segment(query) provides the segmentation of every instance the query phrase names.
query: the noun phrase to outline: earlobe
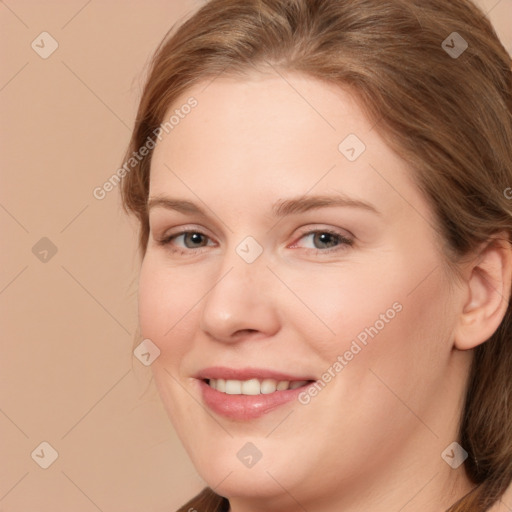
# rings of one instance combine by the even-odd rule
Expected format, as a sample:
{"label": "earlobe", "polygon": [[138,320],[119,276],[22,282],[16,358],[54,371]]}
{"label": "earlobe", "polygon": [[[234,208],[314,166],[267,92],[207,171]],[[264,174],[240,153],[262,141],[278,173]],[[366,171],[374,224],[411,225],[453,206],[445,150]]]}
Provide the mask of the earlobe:
{"label": "earlobe", "polygon": [[499,237],[493,237],[480,251],[468,273],[469,277],[465,284],[467,296],[460,314],[455,333],[455,348],[462,350],[472,349],[488,340],[494,333],[501,323],[506,313],[511,293],[512,269],[512,246],[506,233],[502,233]]}

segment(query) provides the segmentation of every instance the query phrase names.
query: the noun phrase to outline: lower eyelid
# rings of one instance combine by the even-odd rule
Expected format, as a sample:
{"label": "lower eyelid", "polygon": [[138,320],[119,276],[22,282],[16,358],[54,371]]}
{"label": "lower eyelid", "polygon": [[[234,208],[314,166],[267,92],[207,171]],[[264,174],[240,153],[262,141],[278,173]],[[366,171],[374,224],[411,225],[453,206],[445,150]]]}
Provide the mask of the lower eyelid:
{"label": "lower eyelid", "polygon": [[[315,253],[325,253],[342,250],[347,248],[347,246],[353,246],[354,240],[342,234],[335,231],[318,229],[319,230],[312,230],[301,234],[293,243],[292,248],[296,246],[297,242],[308,236],[320,233],[327,233],[337,237],[339,243],[333,247],[323,249],[311,248],[303,248],[307,251],[315,251]],[[170,246],[172,241],[181,236],[191,233],[199,234],[211,242],[213,239],[207,234],[197,230],[189,230],[168,235],[157,239],[157,244],[165,246]],[[177,246],[172,252],[177,252],[182,254],[202,251],[212,245],[191,248]]]}

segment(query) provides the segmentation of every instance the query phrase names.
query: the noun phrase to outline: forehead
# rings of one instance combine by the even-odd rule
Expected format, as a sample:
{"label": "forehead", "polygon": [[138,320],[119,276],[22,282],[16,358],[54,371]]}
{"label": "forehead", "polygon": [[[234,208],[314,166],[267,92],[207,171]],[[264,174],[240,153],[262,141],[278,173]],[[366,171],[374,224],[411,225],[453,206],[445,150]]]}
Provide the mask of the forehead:
{"label": "forehead", "polygon": [[[167,135],[165,144],[159,144],[156,154],[165,146],[172,153],[179,149],[206,148],[209,152],[209,156],[222,158],[225,154],[238,152],[247,155],[246,161],[256,155],[260,161],[267,154],[269,161],[286,153],[287,161],[295,155],[298,160],[306,154],[313,154],[317,159],[320,151],[337,150],[338,140],[345,132],[356,133],[362,138],[371,130],[372,124],[363,114],[351,93],[329,84],[298,74],[273,74],[254,74],[246,78],[218,77],[212,81],[196,85],[176,100],[165,116],[166,120],[171,118],[173,113],[183,107],[192,96],[198,103]],[[197,151],[190,151],[188,157],[200,156]],[[301,146],[301,142],[307,142],[307,146]]]}
{"label": "forehead", "polygon": [[[232,191],[241,195],[281,196],[287,191],[294,194],[338,190],[370,200],[384,208],[403,207],[403,194],[415,200],[419,193],[411,180],[411,171],[403,160],[386,145],[374,128],[376,123],[367,118],[356,97],[349,90],[295,73],[279,74],[274,73],[243,78],[222,77],[194,86],[174,102],[164,118],[179,115],[179,121],[157,144],[152,161],[149,195],[163,195],[171,190],[190,197],[192,193],[207,197],[214,192]],[[180,110],[191,98],[198,102],[194,108]]]}

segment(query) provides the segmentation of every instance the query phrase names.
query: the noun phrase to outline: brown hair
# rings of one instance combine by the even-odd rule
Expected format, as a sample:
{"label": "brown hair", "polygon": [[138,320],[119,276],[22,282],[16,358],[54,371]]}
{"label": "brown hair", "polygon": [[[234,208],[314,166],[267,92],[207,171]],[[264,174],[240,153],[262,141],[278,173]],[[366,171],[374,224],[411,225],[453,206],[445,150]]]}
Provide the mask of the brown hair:
{"label": "brown hair", "polygon": [[[450,267],[499,232],[512,233],[512,203],[504,192],[512,183],[512,83],[511,60],[483,12],[467,0],[246,0],[211,0],[188,20],[166,36],[154,56],[140,104],[127,158],[152,139],[171,104],[191,86],[225,73],[241,76],[252,68],[269,68],[299,72],[324,81],[350,87],[387,144],[410,164],[415,181],[434,211]],[[464,409],[461,415],[459,442],[470,454],[465,463],[466,474],[475,485],[473,491],[451,507],[448,512],[483,512],[499,500],[512,480],[512,309],[510,301],[504,320],[491,338],[474,350]],[[135,214],[140,222],[139,248],[143,257],[149,238],[148,203],[151,151],[123,179],[121,191],[125,211]],[[227,510],[227,500],[207,489],[179,510],[218,511]],[[469,44],[461,55],[450,55],[448,49],[454,46],[454,31]]]}

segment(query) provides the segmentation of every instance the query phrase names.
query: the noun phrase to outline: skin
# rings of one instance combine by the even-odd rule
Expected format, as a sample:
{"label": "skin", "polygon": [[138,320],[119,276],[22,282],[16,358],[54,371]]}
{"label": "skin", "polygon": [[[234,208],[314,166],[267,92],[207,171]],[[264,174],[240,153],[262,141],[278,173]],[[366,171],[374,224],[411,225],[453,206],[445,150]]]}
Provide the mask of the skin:
{"label": "skin", "polygon": [[[452,469],[440,455],[455,440],[473,348],[494,333],[504,315],[510,287],[511,250],[497,243],[484,247],[463,269],[463,280],[455,281],[446,268],[431,210],[413,182],[408,165],[385,144],[350,92],[298,74],[263,72],[240,78],[223,77],[193,87],[169,109],[169,113],[194,95],[199,105],[157,144],[152,161],[149,196],[187,199],[206,209],[207,217],[156,207],[150,210],[151,231],[139,281],[139,317],[142,335],[152,340],[162,352],[151,366],[162,400],[181,440],[202,477],[218,493],[229,498],[232,512],[306,510],[310,512],[414,511],[433,512],[444,510],[472,488],[462,468]],[[403,308],[306,406],[294,401],[252,421],[236,421],[211,413],[202,403],[194,373],[207,366],[260,367],[320,378],[365,328],[371,326],[396,302]],[[297,196],[338,193],[370,203],[379,213],[352,207],[329,206],[274,219],[270,209],[275,202]],[[338,144],[351,132],[364,142],[366,150],[352,163],[338,149]],[[337,250],[326,254],[326,244],[306,233],[331,229],[355,241],[350,247],[331,240]],[[246,263],[234,250],[247,235],[257,240],[264,252],[252,263]],[[263,456],[251,469],[243,466],[236,454],[247,442],[255,444]],[[197,241],[178,236],[180,231],[191,228],[207,235]],[[165,247],[156,241],[172,234],[178,235]]]}

